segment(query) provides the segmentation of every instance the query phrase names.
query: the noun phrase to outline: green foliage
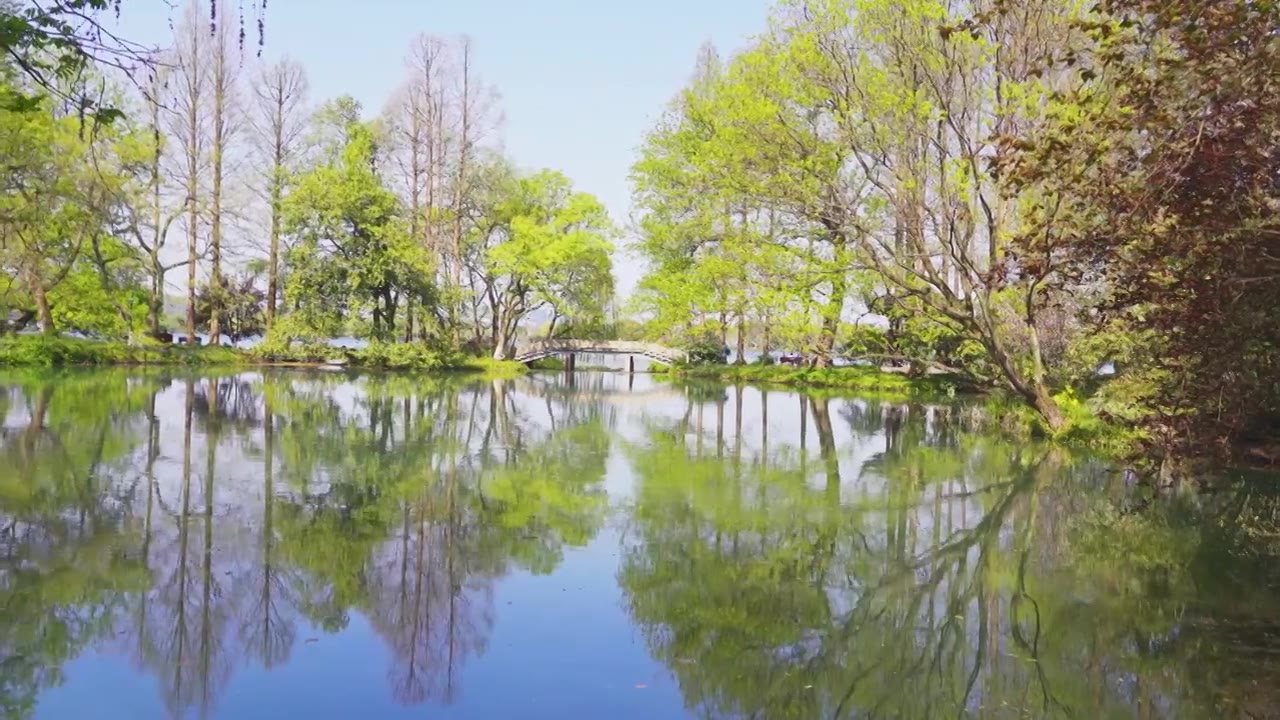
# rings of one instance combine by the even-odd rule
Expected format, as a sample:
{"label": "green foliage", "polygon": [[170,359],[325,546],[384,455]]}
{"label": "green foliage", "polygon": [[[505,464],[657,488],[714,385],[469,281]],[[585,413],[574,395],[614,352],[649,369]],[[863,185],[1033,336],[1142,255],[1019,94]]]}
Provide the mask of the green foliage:
{"label": "green foliage", "polygon": [[[751,315],[782,345],[804,350],[828,365],[851,297],[889,320],[888,353],[911,363],[956,364],[975,379],[1008,384],[1053,427],[1065,422],[1051,398],[1038,328],[1051,301],[1039,288],[1048,269],[1008,264],[1007,240],[1022,220],[1017,213],[991,210],[1006,205],[999,182],[982,159],[996,152],[989,128],[1032,121],[1051,91],[1026,68],[1046,53],[1045,42],[1073,11],[1057,0],[1035,0],[1036,11],[1010,17],[997,29],[970,22],[963,33],[950,28],[969,21],[965,9],[932,0],[908,3],[838,0],[818,4],[782,3],[768,32],[719,71],[700,75],[651,135],[634,169],[637,204],[646,211],[641,248],[654,268],[643,292],[658,332],[713,317],[723,327]],[[969,84],[975,77],[990,78],[1000,92]]]}
{"label": "green foliage", "polygon": [[1277,4],[1213,0],[1189,16],[1173,5],[1145,0],[1126,0],[1096,6],[1059,39],[1066,47],[1048,59],[1042,73],[1080,79],[1046,107],[1044,121],[1003,142],[1010,150],[998,171],[1031,208],[1026,226],[1015,240],[1020,262],[1041,264],[1057,257],[1063,272],[1048,279],[1071,293],[1081,286],[1091,292],[1090,337],[1079,345],[1084,367],[1112,359],[1120,367],[1116,379],[1100,391],[1099,406],[1118,422],[1140,423],[1157,454],[1220,453],[1239,443],[1263,442],[1280,432],[1280,312],[1280,257],[1276,224],[1278,158],[1272,149],[1280,123],[1280,92],[1274,71],[1280,57],[1274,34],[1280,15]]}
{"label": "green foliage", "polygon": [[37,336],[13,336],[0,339],[0,366],[22,366],[55,367],[78,365],[189,365],[230,364],[246,362],[243,354],[229,348],[208,346],[162,345],[151,343],[132,345],[121,343],[41,335]]}
{"label": "green foliage", "polygon": [[[17,109],[0,104],[0,155],[6,158],[8,190],[0,196],[0,227],[6,239],[0,251],[0,267],[11,280],[0,297],[0,308],[18,311],[39,322],[46,333],[53,333],[60,326],[116,337],[128,336],[140,320],[141,272],[135,254],[113,235],[118,225],[122,199],[130,193],[132,152],[138,140],[126,131],[95,121],[65,114],[45,97],[31,106]],[[0,74],[0,95],[13,90]]]}
{"label": "green foliage", "polygon": [[941,375],[911,378],[903,374],[884,372],[878,368],[860,367],[810,368],[760,364],[740,366],[723,364],[717,367],[708,365],[676,368],[671,371],[676,376],[694,378],[714,378],[730,382],[743,382],[804,388],[827,389],[872,394],[877,397],[912,398],[948,398],[971,387],[963,379]]}
{"label": "green foliage", "polygon": [[224,276],[217,289],[209,282],[199,288],[196,298],[196,327],[201,330],[207,330],[216,309],[221,323],[220,332],[233,340],[264,334],[266,330],[265,323],[265,292],[259,288],[259,274],[250,272],[239,276]]}
{"label": "green foliage", "polygon": [[277,364],[321,365],[336,361],[349,368],[380,370],[411,370],[433,372],[455,372],[476,373],[491,377],[515,377],[524,373],[527,369],[520,363],[468,356],[440,346],[424,342],[385,342],[373,341],[358,349],[336,347],[324,342],[288,341],[284,335],[273,335],[244,353],[258,363]]}
{"label": "green foliage", "polygon": [[717,338],[704,335],[689,343],[682,348],[686,353],[688,364],[693,366],[724,365],[726,360],[724,344]]}
{"label": "green foliage", "polygon": [[148,300],[147,292],[138,284],[115,288],[104,288],[100,272],[82,257],[63,280],[47,294],[56,327],[106,338],[119,339],[129,338],[138,333],[145,323]]}
{"label": "green foliage", "polygon": [[464,367],[467,359],[457,353],[439,350],[424,343],[386,343],[375,341],[368,343],[365,347],[349,353],[352,363],[362,368],[391,369],[445,370]]}
{"label": "green foliage", "polygon": [[557,318],[567,319],[573,325],[590,327],[602,324],[605,306],[612,301],[614,289],[611,259],[614,236],[618,233],[601,202],[590,194],[574,191],[570,180],[560,173],[546,170],[526,176],[503,176],[492,192],[485,222],[469,240],[469,251],[484,270],[484,294],[489,300],[496,359],[507,357],[520,323],[533,311],[548,306]]}
{"label": "green foliage", "polygon": [[288,255],[288,272],[285,290],[286,305],[292,307],[290,330],[299,338],[323,339],[340,334],[347,320],[368,311],[372,317],[372,338],[386,341],[394,331],[396,310],[401,296],[412,297],[425,313],[436,301],[432,266],[421,247],[408,236],[398,200],[377,171],[375,129],[343,114],[338,128],[341,145],[338,155],[300,177],[283,205],[285,231],[299,239]]}

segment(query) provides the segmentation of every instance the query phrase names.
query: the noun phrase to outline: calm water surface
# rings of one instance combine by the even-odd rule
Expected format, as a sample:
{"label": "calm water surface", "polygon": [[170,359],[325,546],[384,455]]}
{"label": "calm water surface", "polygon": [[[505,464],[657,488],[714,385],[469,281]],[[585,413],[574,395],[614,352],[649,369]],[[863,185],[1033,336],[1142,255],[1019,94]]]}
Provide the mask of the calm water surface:
{"label": "calm water surface", "polygon": [[602,718],[1269,717],[1280,713],[1280,584],[1276,499],[1246,489],[1149,503],[1127,489],[1124,476],[1087,457],[980,432],[973,407],[909,405],[750,388],[677,386],[614,374],[551,375],[492,382],[310,371],[195,377],[124,371],[0,376],[0,715],[17,718]]}

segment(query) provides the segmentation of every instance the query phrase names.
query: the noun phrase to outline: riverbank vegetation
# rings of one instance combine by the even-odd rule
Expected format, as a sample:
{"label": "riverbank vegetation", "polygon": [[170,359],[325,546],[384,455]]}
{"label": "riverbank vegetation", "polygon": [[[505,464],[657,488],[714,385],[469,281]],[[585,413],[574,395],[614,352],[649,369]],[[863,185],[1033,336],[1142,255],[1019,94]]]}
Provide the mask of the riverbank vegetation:
{"label": "riverbank vegetation", "polygon": [[[467,38],[419,37],[406,52],[406,73],[386,107],[370,109],[347,96],[312,102],[304,69],[289,60],[259,63],[238,35],[237,7],[221,0],[197,0],[176,16],[171,47],[128,77],[74,45],[45,42],[46,36],[0,31],[6,58],[0,62],[0,145],[8,175],[0,206],[0,267],[8,281],[0,292],[0,319],[5,333],[76,334],[104,342],[95,352],[85,343],[19,343],[2,352],[15,362],[46,349],[42,362],[103,362],[178,357],[177,350],[154,350],[146,343],[204,336],[210,345],[260,338],[248,359],[279,361],[337,353],[372,366],[460,367],[464,357],[508,357],[523,324],[598,325],[614,294],[610,259],[618,232],[601,202],[555,170],[523,170],[502,153],[497,90],[476,74],[476,50]],[[61,30],[27,14],[2,9],[0,18]],[[345,335],[360,351],[313,350]],[[75,72],[31,73],[63,64]],[[66,10],[103,10],[94,2]]]}
{"label": "riverbank vegetation", "polygon": [[197,346],[151,343],[136,344],[51,336],[35,335],[0,339],[0,366],[43,367],[121,365],[200,365],[245,364],[249,359],[245,354],[227,347]]}
{"label": "riverbank vegetation", "polygon": [[1275,138],[1280,118],[1275,34],[1280,12],[1275,3],[1211,0],[1189,16],[1183,4],[1120,0],[1085,6],[1053,0],[956,6],[934,0],[835,0],[820,3],[782,0],[758,40],[731,58],[705,47],[689,83],[648,137],[633,173],[641,234],[635,248],[650,262],[635,308],[651,319],[650,337],[683,344],[736,341],[740,359],[748,346],[804,350],[819,369],[840,355],[950,372],[1015,395],[1054,434],[1068,430],[1078,409],[1115,426],[1140,427],[1143,453],[1158,458],[1258,450],[1280,438],[1280,239]]}
{"label": "riverbank vegetation", "polygon": [[975,389],[961,378],[941,375],[910,377],[903,373],[888,372],[876,367],[828,367],[820,368],[754,364],[732,365],[705,364],[674,367],[665,370],[676,377],[694,379],[713,379],[727,382],[785,386],[799,388],[817,388],[855,392],[867,392],[898,397],[944,398]]}
{"label": "riverbank vegetation", "polygon": [[328,344],[312,345],[295,344],[283,353],[242,350],[221,346],[200,346],[146,342],[131,344],[121,342],[38,335],[28,335],[0,339],[0,367],[50,368],[104,366],[160,366],[183,365],[207,368],[218,366],[240,367],[251,366],[324,366],[371,370],[412,370],[438,372],[479,373],[491,378],[519,376],[528,370],[520,363],[452,352],[433,350],[419,343],[370,343],[358,348],[336,348]]}

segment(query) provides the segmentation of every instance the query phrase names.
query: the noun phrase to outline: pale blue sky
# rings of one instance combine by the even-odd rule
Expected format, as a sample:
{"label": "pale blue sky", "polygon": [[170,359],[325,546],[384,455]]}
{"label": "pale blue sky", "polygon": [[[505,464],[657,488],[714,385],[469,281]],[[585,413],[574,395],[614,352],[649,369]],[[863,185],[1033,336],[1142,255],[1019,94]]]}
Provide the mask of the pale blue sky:
{"label": "pale blue sky", "polygon": [[[370,115],[379,111],[404,75],[403,59],[416,34],[468,34],[474,39],[477,71],[500,92],[505,124],[502,131],[507,152],[521,167],[559,169],[572,178],[580,189],[598,195],[621,225],[628,222],[630,194],[627,174],[640,142],[665,105],[689,78],[698,46],[708,39],[727,55],[765,29],[770,0],[365,0],[268,0],[265,58],[269,60],[287,54],[305,65],[311,84],[313,102],[349,93],[362,102]],[[166,44],[171,13],[160,0],[124,2],[121,25],[127,37]],[[638,275],[635,259],[619,256],[616,265],[622,291],[630,289]]]}

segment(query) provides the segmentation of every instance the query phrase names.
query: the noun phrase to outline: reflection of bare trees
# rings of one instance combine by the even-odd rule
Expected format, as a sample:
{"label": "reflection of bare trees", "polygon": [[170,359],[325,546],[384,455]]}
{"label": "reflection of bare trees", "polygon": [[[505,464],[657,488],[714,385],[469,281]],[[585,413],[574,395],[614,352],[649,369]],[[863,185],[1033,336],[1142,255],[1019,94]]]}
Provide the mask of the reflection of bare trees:
{"label": "reflection of bare trees", "polygon": [[142,542],[147,559],[158,569],[156,584],[138,599],[137,611],[129,616],[134,626],[132,651],[139,664],[157,674],[171,715],[184,716],[189,708],[198,708],[203,716],[212,712],[218,692],[230,681],[233,660],[225,644],[225,627],[232,612],[215,568],[215,527],[213,492],[217,442],[213,437],[206,438],[206,471],[199,485],[193,469],[193,431],[196,390],[189,380],[184,387],[181,469],[173,505],[167,504],[153,482],[146,482],[147,511]]}
{"label": "reflection of bare trees", "polygon": [[403,506],[401,523],[392,539],[379,553],[377,577],[369,611],[375,628],[391,648],[397,661],[388,675],[397,699],[407,705],[435,699],[449,704],[457,698],[457,670],[470,656],[482,654],[493,619],[491,580],[503,569],[484,555],[484,548],[467,547],[485,532],[459,505],[456,469],[443,477],[443,489],[427,487],[420,498]]}
{"label": "reflection of bare trees", "polygon": [[[252,658],[268,669],[288,660],[303,623],[339,630],[352,612],[363,613],[394,654],[388,681],[401,703],[452,702],[457,696],[460,669],[467,660],[483,653],[493,620],[491,583],[506,572],[520,544],[549,542],[542,534],[524,541],[521,530],[493,520],[506,501],[485,496],[483,480],[494,472],[518,466],[522,455],[560,434],[602,417],[571,393],[534,403],[505,381],[420,390],[407,383],[362,381],[357,392],[343,379],[309,376],[296,383],[253,384],[225,378],[185,385],[181,468],[165,481],[159,453],[149,448],[143,474],[163,477],[137,487],[147,559],[158,572],[156,586],[141,597],[131,617],[133,654],[161,678],[171,712],[209,711],[241,658]],[[260,458],[261,483],[220,489],[222,465],[247,462],[234,446],[218,443],[223,433],[234,427],[245,450]],[[539,423],[534,407],[549,409]],[[149,444],[164,444],[158,434]]]}
{"label": "reflection of bare trees", "polygon": [[197,386],[194,407],[195,415],[204,423],[219,422],[238,429],[255,429],[260,427],[262,422],[262,406],[261,391],[258,384],[245,377],[240,376],[212,377]]}
{"label": "reflection of bare trees", "polygon": [[[0,462],[20,479],[1,487],[22,487],[31,512],[13,513],[13,498],[0,494],[0,595],[6,591],[5,563],[33,563],[64,548],[83,548],[101,538],[99,590],[132,563],[137,586],[96,611],[77,605],[51,620],[77,624],[78,643],[104,638],[157,680],[170,716],[212,715],[236,668],[248,663],[270,669],[288,661],[306,627],[318,632],[341,630],[353,613],[363,614],[393,654],[387,681],[396,698],[406,704],[455,701],[463,665],[484,652],[494,619],[492,584],[516,566],[545,572],[559,560],[561,544],[584,542],[597,527],[604,501],[590,488],[603,477],[608,415],[597,401],[560,387],[534,399],[509,382],[456,383],[396,376],[353,379],[316,373],[120,383],[109,394],[96,386],[69,391],[47,385],[9,392],[10,403],[24,408],[31,422],[0,437]],[[65,561],[78,572],[91,557],[79,550]],[[100,399],[101,413],[85,414],[82,400]],[[0,650],[21,646],[0,629]],[[0,711],[7,675],[0,663]]]}
{"label": "reflection of bare trees", "polygon": [[237,589],[249,598],[239,624],[239,638],[247,653],[256,658],[269,670],[287,660],[296,639],[297,623],[292,608],[296,606],[295,585],[290,567],[280,559],[277,547],[278,542],[274,511],[276,502],[275,473],[275,427],[269,399],[263,412],[263,489],[261,514],[258,529],[260,536],[258,561],[246,575],[243,587]]}

